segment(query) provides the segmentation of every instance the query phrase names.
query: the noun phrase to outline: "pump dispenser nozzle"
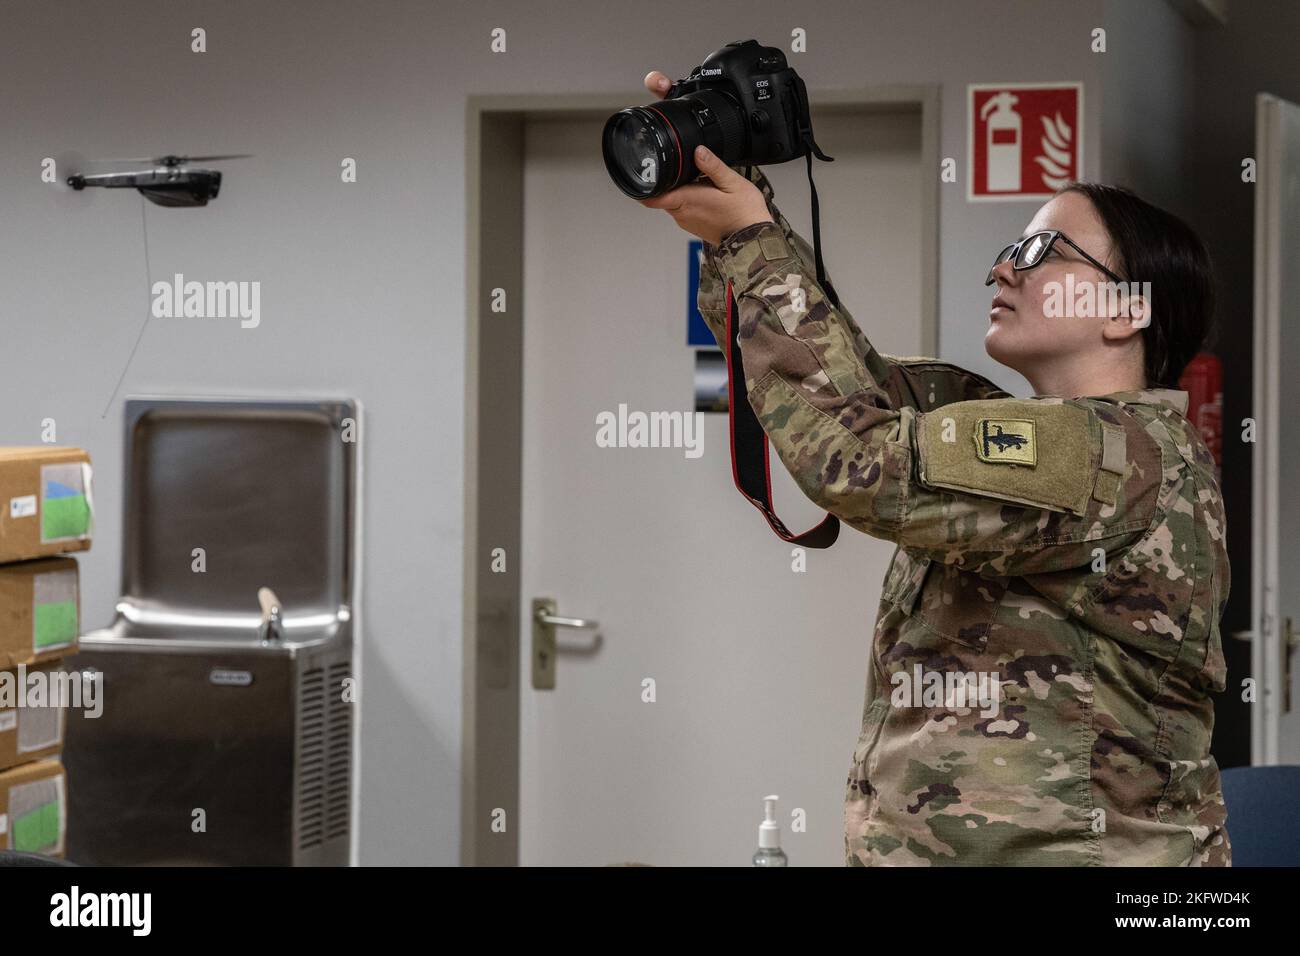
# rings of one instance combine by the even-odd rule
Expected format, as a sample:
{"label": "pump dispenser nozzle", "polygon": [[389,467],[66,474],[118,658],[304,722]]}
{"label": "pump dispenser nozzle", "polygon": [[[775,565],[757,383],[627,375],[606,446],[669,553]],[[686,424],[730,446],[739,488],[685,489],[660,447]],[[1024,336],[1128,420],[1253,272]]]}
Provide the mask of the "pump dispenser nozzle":
{"label": "pump dispenser nozzle", "polygon": [[776,819],[776,804],[779,798],[775,794],[764,797],[764,817],[759,827],[759,845],[752,862],[756,866],[787,866],[788,859],[780,847],[780,827]]}
{"label": "pump dispenser nozzle", "polygon": [[780,846],[780,829],[775,818],[776,801],[780,798],[776,795],[770,795],[764,798],[765,808],[765,816],[759,827],[759,846],[763,848],[774,848]]}

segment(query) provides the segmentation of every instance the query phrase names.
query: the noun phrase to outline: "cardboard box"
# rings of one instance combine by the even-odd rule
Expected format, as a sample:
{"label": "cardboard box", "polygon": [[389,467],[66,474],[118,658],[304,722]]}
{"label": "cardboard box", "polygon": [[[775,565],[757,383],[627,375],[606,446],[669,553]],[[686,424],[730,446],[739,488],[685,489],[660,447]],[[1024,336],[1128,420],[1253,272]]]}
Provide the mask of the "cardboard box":
{"label": "cardboard box", "polygon": [[0,566],[0,669],[9,670],[19,665],[50,662],[75,652],[80,628],[79,605],[79,582],[77,564],[74,558],[49,558]]}
{"label": "cardboard box", "polygon": [[0,772],[0,848],[37,853],[59,857],[64,853],[67,811],[66,794],[66,780],[63,765],[56,759],[51,758],[25,764]]}
{"label": "cardboard box", "polygon": [[89,549],[93,530],[93,503],[89,455],[83,449],[55,446],[29,446],[25,447],[0,447],[0,564]]}
{"label": "cardboard box", "polygon": [[[65,706],[52,706],[64,702],[58,694],[58,684],[64,671],[60,663],[16,670],[0,671],[0,770],[61,754],[66,718]],[[46,691],[41,706],[27,706],[32,702],[29,687],[37,673]]]}

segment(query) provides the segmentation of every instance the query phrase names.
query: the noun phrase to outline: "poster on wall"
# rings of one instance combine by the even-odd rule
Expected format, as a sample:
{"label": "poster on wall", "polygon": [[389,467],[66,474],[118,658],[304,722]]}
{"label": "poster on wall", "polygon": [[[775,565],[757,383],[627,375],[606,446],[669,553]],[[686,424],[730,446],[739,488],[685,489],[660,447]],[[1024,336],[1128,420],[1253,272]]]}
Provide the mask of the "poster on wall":
{"label": "poster on wall", "polygon": [[1047,200],[1069,180],[1082,178],[1083,134],[1083,84],[1078,82],[1042,83],[972,84],[968,86],[967,145],[967,201],[996,201]]}
{"label": "poster on wall", "polygon": [[728,410],[728,376],[725,356],[717,346],[715,338],[697,308],[700,272],[703,264],[703,249],[701,240],[693,239],[688,243],[687,320],[687,344],[694,353],[694,407],[696,411],[725,414]]}
{"label": "poster on wall", "polygon": [[700,272],[703,264],[703,250],[701,240],[693,239],[688,242],[687,321],[687,344],[692,347],[716,347],[715,339],[697,308]]}

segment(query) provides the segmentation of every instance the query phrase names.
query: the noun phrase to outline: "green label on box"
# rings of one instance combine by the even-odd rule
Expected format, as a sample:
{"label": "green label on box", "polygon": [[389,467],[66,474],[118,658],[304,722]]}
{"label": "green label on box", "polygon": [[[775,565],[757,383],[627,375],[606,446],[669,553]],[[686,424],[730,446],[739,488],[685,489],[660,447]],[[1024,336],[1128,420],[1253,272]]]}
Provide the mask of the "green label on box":
{"label": "green label on box", "polygon": [[42,817],[42,832],[45,842],[45,846],[57,847],[60,834],[60,809],[58,800],[54,800],[43,805],[40,810]]}
{"label": "green label on box", "polygon": [[34,605],[34,649],[39,650],[47,647],[71,643],[78,635],[77,605],[75,601],[50,602]]}
{"label": "green label on box", "polygon": [[59,837],[59,807],[57,799],[43,804],[15,819],[12,826],[12,849],[24,852],[36,852],[57,846]]}
{"label": "green label on box", "polygon": [[46,541],[64,538],[83,537],[88,533],[90,514],[90,507],[84,494],[75,494],[58,497],[46,497],[43,503],[42,526],[42,540]]}

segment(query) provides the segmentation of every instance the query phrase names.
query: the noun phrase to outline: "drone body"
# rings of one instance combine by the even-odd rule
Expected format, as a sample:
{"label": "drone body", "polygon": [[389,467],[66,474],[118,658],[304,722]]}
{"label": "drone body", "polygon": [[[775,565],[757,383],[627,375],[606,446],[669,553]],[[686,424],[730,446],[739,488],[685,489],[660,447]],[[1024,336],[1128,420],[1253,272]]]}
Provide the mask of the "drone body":
{"label": "drone body", "polygon": [[153,168],[123,172],[92,174],[75,174],[68,177],[66,184],[79,191],[91,185],[109,188],[134,188],[153,203],[170,207],[191,207],[204,206],[219,193],[222,176],[221,172],[212,169],[187,167],[187,162],[224,159],[243,158],[243,154],[237,155],[194,157],[169,155],[153,159],[127,160],[107,160],[103,162],[153,162]]}

